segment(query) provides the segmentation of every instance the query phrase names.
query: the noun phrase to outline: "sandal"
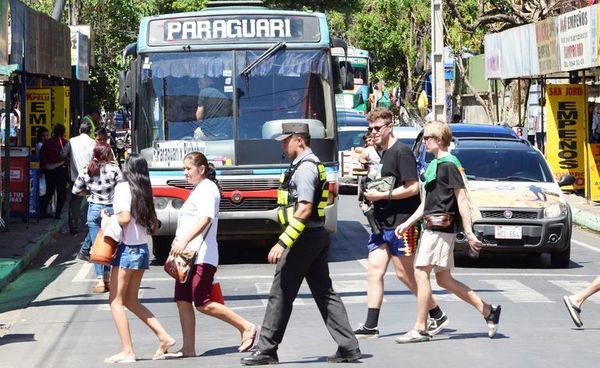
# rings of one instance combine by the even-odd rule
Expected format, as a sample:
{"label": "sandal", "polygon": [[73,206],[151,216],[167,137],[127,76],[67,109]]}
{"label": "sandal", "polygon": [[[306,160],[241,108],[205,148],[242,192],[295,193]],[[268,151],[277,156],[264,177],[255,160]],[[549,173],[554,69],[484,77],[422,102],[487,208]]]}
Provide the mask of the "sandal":
{"label": "sandal", "polygon": [[488,328],[488,335],[490,338],[494,337],[497,331],[501,312],[501,307],[499,304],[498,306],[490,305],[490,312],[486,318],[485,316],[485,321],[487,322]]}
{"label": "sandal", "polygon": [[253,331],[251,335],[243,339],[242,340],[240,346],[238,347],[238,351],[241,352],[246,352],[250,350],[256,345],[258,341],[258,337],[260,333],[260,327],[256,325],[253,326]]}
{"label": "sandal", "polygon": [[102,279],[98,280],[95,286],[93,287],[92,292],[95,293],[104,293],[108,291],[108,289],[107,285]]}
{"label": "sandal", "polygon": [[577,327],[582,327],[583,323],[580,316],[581,310],[581,308],[576,306],[571,300],[568,296],[563,296],[563,300],[566,307],[574,323]]}
{"label": "sandal", "polygon": [[396,337],[395,342],[399,344],[410,343],[425,342],[431,340],[431,335],[429,335],[427,331],[424,330],[420,331],[416,329],[412,329],[406,333],[402,336]]}

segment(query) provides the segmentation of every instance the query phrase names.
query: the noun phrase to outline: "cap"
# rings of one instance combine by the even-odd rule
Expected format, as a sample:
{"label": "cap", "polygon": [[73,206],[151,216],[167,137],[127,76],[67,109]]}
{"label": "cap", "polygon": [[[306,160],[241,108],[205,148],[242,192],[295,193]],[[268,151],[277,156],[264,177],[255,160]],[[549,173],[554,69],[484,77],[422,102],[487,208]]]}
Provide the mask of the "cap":
{"label": "cap", "polygon": [[275,140],[282,141],[294,134],[303,134],[310,135],[308,123],[282,123],[282,134],[275,137]]}

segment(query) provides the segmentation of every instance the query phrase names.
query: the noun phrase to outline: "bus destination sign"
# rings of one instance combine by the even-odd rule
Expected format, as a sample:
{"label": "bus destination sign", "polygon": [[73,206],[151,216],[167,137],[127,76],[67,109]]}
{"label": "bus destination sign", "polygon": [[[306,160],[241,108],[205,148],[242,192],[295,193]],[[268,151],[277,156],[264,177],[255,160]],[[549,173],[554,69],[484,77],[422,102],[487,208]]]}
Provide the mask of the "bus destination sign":
{"label": "bus destination sign", "polygon": [[281,41],[292,42],[320,42],[319,20],[315,17],[307,16],[285,16],[249,15],[247,16],[212,17],[207,16],[151,20],[149,24],[148,45],[153,46],[204,44],[237,43],[244,41],[251,43],[268,43]]}

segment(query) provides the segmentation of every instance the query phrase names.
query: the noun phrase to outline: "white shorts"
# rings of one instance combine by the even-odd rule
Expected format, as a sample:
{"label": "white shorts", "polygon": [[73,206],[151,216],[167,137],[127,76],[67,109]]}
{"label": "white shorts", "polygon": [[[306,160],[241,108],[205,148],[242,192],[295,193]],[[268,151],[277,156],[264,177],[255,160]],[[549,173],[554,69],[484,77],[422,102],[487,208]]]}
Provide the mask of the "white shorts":
{"label": "white shorts", "polygon": [[454,266],[454,243],[456,234],[428,230],[424,230],[422,233],[417,250],[417,253],[414,265],[415,267],[424,266],[434,266],[433,271],[436,273],[445,270],[452,269]]}

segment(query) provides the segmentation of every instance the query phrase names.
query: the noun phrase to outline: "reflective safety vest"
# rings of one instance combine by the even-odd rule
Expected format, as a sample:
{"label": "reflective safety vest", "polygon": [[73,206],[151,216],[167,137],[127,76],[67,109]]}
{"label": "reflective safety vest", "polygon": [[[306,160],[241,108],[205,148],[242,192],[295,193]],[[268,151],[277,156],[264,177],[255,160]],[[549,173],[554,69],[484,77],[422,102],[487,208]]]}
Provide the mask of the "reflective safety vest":
{"label": "reflective safety vest", "polygon": [[279,206],[278,211],[278,222],[284,227],[288,225],[290,220],[294,218],[294,214],[297,208],[297,198],[292,197],[289,190],[291,179],[298,167],[305,162],[310,162],[316,165],[319,176],[318,178],[319,182],[313,198],[313,205],[310,220],[318,222],[324,220],[325,216],[325,209],[329,195],[327,177],[326,171],[324,165],[320,162],[308,159],[304,159],[293,165],[285,172],[280,175],[280,185],[277,194],[278,198],[277,202]]}

